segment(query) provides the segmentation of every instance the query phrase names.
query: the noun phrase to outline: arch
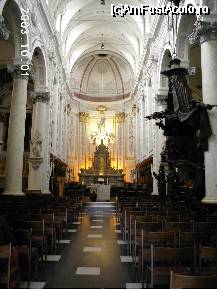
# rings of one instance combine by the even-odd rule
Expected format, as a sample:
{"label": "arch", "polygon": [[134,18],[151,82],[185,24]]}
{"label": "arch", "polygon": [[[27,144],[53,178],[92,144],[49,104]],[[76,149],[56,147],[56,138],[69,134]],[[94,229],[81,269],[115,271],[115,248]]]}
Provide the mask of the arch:
{"label": "arch", "polygon": [[160,60],[160,62],[159,69],[160,67],[159,76],[159,87],[158,85],[159,90],[165,91],[165,94],[167,94],[168,90],[168,82],[167,77],[161,74],[161,71],[167,70],[169,62],[172,58],[171,46],[166,46],[162,52]]}
{"label": "arch", "polygon": [[[193,97],[198,100],[202,100],[202,83],[201,60],[201,50],[200,46],[190,45],[189,37],[193,31],[195,27],[195,23],[197,19],[197,17],[193,15],[183,15],[180,19],[178,27],[177,42],[176,40],[177,54],[178,58],[182,61],[182,65],[189,69],[189,85],[192,91]],[[190,3],[187,3],[194,5],[193,1],[186,1]]]}
{"label": "arch", "polygon": [[181,59],[183,63],[184,62],[188,62],[190,46],[190,43],[189,38],[188,38],[193,31],[195,26],[194,26],[197,19],[198,18],[194,15],[182,15],[180,18],[178,25],[178,30],[176,42],[177,57]]}
{"label": "arch", "polygon": [[1,1],[0,2],[0,14],[1,16],[6,2],[8,0],[3,0]]}
{"label": "arch", "polygon": [[35,47],[32,54],[32,59],[33,69],[35,74],[34,77],[35,88],[36,92],[38,89],[40,92],[41,88],[42,90],[46,89],[47,85],[47,72],[46,59],[44,55],[43,51],[40,47],[36,46]]}
{"label": "arch", "polygon": [[12,63],[13,60],[19,61],[20,60],[21,62],[21,44],[27,44],[29,40],[26,34],[21,34],[21,29],[18,27],[21,27],[21,11],[19,5],[20,4],[16,2],[18,1],[11,0],[7,0],[4,5],[2,14],[5,20],[6,25],[10,31],[9,43],[11,43],[13,47],[13,57],[14,59],[10,61]]}

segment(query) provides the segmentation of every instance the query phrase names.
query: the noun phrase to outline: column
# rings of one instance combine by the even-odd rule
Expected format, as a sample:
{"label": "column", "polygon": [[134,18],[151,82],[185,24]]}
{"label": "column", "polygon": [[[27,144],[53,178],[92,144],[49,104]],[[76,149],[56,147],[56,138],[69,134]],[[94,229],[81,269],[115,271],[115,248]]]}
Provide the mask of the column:
{"label": "column", "polygon": [[120,112],[116,113],[115,117],[117,125],[117,165],[118,169],[124,169],[125,153],[125,147],[124,132],[124,128],[125,116],[126,118],[125,112]]}
{"label": "column", "polygon": [[49,104],[48,106],[50,96],[48,92],[33,92],[33,105],[32,126],[30,148],[30,155],[29,162],[30,166],[29,169],[28,190],[39,190],[43,194],[50,194],[49,187],[50,170],[49,159],[49,141],[48,137],[49,133]]}
{"label": "column", "polygon": [[[203,103],[208,104],[217,105],[217,22],[212,23],[200,21],[198,21],[194,32],[191,37],[192,42],[201,44],[201,57],[202,75],[203,97]],[[205,152],[205,172],[206,194],[202,202],[209,203],[217,203],[217,177],[216,179],[217,171],[217,108],[214,108],[210,111],[208,111],[211,125],[212,129],[212,134],[209,139],[209,148],[207,152]]]}
{"label": "column", "polygon": [[79,135],[78,140],[79,138],[78,151],[78,158],[79,164],[78,171],[79,173],[81,168],[85,168],[86,149],[86,126],[88,122],[89,114],[86,112],[79,112]]}
{"label": "column", "polygon": [[8,195],[23,195],[22,188],[22,181],[23,159],[24,146],[25,126],[26,112],[27,92],[28,76],[23,76],[19,66],[14,67],[13,75],[14,79],[11,103],[9,124],[7,148],[6,167],[5,186],[5,190],[3,194]]}

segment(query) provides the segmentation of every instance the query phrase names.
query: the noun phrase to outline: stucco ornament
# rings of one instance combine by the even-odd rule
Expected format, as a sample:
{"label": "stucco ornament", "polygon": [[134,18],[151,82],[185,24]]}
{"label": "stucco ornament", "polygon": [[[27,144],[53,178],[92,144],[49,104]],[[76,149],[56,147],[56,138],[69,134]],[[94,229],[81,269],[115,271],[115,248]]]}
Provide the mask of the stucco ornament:
{"label": "stucco ornament", "polygon": [[35,170],[37,170],[42,162],[43,162],[42,153],[42,145],[43,141],[41,136],[39,132],[37,131],[36,131],[30,143],[31,145],[31,158],[30,156],[29,161],[32,166]]}
{"label": "stucco ornament", "polygon": [[33,139],[31,141],[31,148],[32,156],[37,157],[41,157],[42,147],[42,139],[40,133],[37,131],[36,130],[34,137],[33,135]]}

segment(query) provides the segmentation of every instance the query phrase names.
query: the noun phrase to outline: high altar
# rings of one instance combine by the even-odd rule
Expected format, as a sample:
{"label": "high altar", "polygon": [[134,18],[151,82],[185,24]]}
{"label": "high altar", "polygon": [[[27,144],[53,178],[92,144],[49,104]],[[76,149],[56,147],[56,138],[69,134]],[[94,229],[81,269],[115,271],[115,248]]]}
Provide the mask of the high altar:
{"label": "high altar", "polygon": [[108,184],[112,186],[116,186],[118,187],[123,186],[124,181],[124,177],[123,170],[121,169],[115,169],[111,167],[111,162],[110,155],[108,149],[108,147],[103,144],[103,140],[101,140],[101,144],[100,145],[96,147],[96,150],[94,154],[93,166],[91,168],[87,169],[80,169],[81,173],[78,174],[80,183],[83,183],[88,186],[92,184],[101,183]]}

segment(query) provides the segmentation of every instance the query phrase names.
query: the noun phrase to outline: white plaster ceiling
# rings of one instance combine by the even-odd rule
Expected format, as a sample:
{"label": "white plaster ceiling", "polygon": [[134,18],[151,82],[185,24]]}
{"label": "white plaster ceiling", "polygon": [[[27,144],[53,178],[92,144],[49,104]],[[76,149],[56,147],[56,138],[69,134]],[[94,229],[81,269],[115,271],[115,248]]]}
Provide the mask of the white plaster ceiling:
{"label": "white plaster ceiling", "polygon": [[[101,5],[101,0],[50,0],[48,3],[50,10],[56,22],[56,29],[60,34],[63,52],[65,59],[67,70],[70,73],[73,66],[78,60],[79,58],[88,53],[93,53],[97,50],[101,50],[102,41],[105,46],[104,52],[107,53],[113,52],[119,55],[128,61],[134,73],[136,72],[142,52],[144,39],[145,21],[143,16],[129,16],[112,18],[111,13],[111,4],[119,4],[120,0],[105,0],[105,5]],[[132,5],[139,5],[145,2],[140,0],[128,0],[123,2]]]}
{"label": "white plaster ceiling", "polygon": [[130,94],[131,90],[133,86],[133,72],[129,63],[122,57],[110,51],[111,54],[106,54],[100,50],[94,54],[90,53],[78,59],[78,60],[73,67],[71,73],[71,89],[76,96],[84,100],[90,100],[101,101],[122,100],[128,98]]}

